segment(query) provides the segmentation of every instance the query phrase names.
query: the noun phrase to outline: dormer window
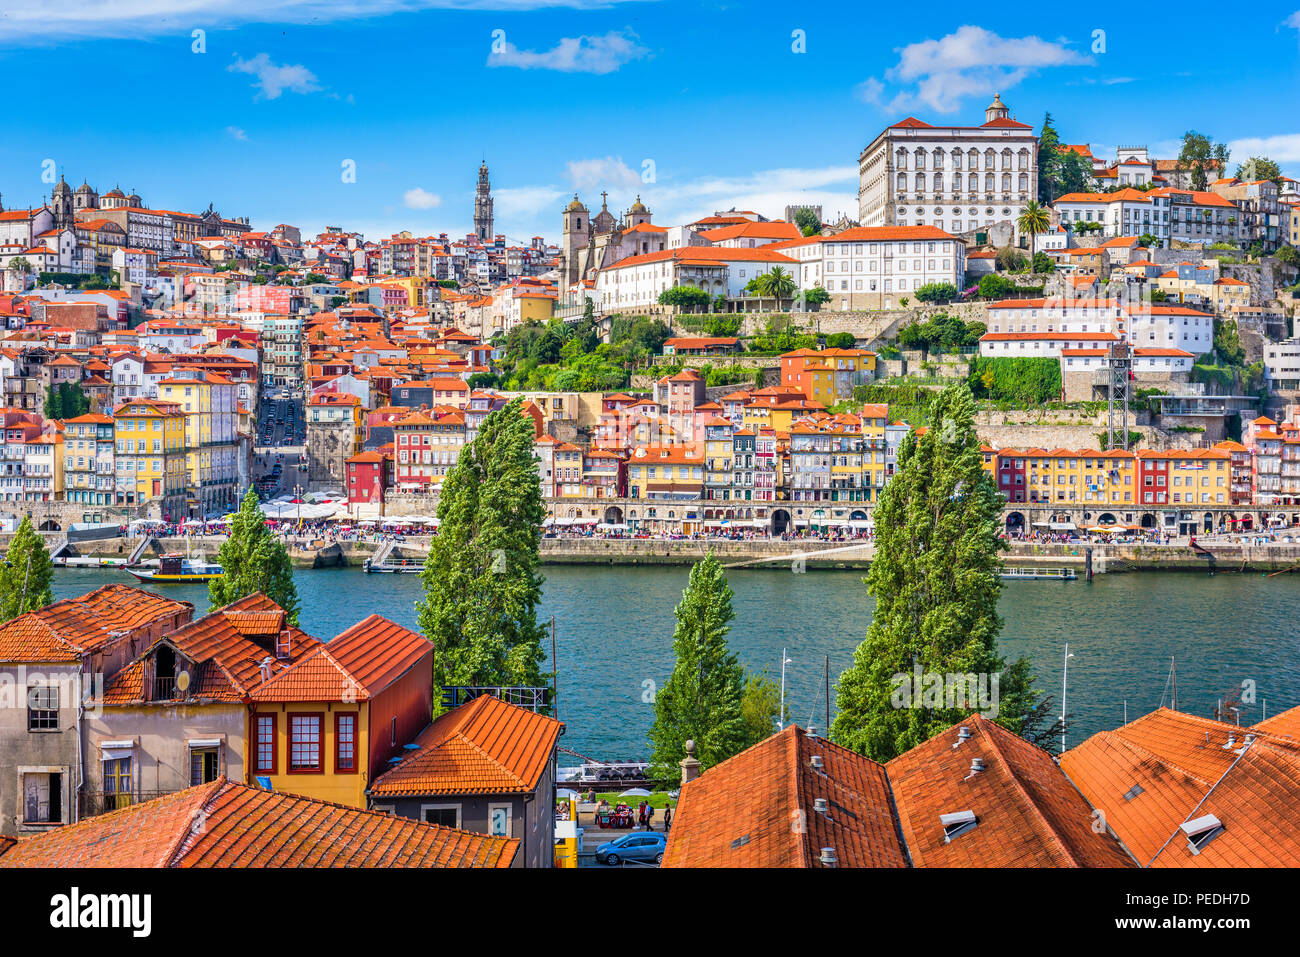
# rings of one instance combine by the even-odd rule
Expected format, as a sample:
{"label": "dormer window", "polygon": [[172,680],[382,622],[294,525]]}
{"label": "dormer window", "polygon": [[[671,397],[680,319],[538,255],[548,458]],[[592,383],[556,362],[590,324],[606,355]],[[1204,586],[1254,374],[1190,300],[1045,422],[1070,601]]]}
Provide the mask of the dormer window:
{"label": "dormer window", "polygon": [[288,630],[284,630],[278,634],[276,639],[275,654],[276,658],[280,660],[288,660],[291,656],[292,637]]}

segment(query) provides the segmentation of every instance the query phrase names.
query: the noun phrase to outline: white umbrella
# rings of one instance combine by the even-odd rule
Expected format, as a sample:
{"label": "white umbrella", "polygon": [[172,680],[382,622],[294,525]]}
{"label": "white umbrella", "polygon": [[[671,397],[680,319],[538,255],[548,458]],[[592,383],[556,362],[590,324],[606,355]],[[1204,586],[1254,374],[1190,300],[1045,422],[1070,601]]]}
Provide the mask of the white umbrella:
{"label": "white umbrella", "polygon": [[623,797],[630,797],[634,796],[639,797],[647,797],[651,796],[651,792],[645,789],[639,788],[633,788],[623,792],[618,796]]}
{"label": "white umbrella", "polygon": [[558,799],[567,800],[580,798],[579,793],[570,789],[564,788],[557,790],[556,795]]}

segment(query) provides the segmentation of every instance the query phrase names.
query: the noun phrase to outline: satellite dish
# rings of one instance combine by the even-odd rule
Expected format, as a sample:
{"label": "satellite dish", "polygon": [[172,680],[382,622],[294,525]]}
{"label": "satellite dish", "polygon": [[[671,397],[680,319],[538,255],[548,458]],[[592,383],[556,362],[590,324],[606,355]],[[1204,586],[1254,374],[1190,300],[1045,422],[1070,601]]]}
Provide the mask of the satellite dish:
{"label": "satellite dish", "polygon": [[181,670],[176,677],[176,685],[177,689],[183,692],[188,689],[190,682],[190,676],[187,670]]}

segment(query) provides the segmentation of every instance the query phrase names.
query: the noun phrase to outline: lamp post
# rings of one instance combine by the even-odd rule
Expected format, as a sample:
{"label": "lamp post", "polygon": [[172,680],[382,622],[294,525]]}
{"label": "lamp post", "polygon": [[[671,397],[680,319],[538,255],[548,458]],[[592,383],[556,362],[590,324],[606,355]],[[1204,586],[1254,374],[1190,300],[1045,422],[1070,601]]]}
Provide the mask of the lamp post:
{"label": "lamp post", "polygon": [[304,492],[304,488],[299,484],[295,484],[294,489],[294,495],[297,506],[297,526],[300,531],[301,528],[301,515],[302,493]]}
{"label": "lamp post", "polygon": [[1061,750],[1063,754],[1066,749],[1066,696],[1068,685],[1068,660],[1074,655],[1068,652],[1068,643],[1066,643],[1063,664],[1063,679],[1062,708],[1061,721],[1062,725],[1061,742]]}
{"label": "lamp post", "polygon": [[778,717],[778,730],[782,730],[784,726],[784,709],[785,687],[785,673],[786,665],[793,662],[786,655],[786,650],[784,647],[782,653],[781,676],[780,703]]}

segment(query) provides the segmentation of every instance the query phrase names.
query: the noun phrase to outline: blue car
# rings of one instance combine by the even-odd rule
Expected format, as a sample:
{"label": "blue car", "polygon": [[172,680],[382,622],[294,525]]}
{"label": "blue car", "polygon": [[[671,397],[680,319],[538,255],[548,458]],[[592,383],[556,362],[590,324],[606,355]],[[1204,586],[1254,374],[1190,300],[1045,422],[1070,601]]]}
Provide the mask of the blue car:
{"label": "blue car", "polygon": [[598,863],[616,865],[623,861],[632,861],[658,864],[662,862],[666,843],[666,835],[655,832],[634,832],[598,846],[595,857]]}

